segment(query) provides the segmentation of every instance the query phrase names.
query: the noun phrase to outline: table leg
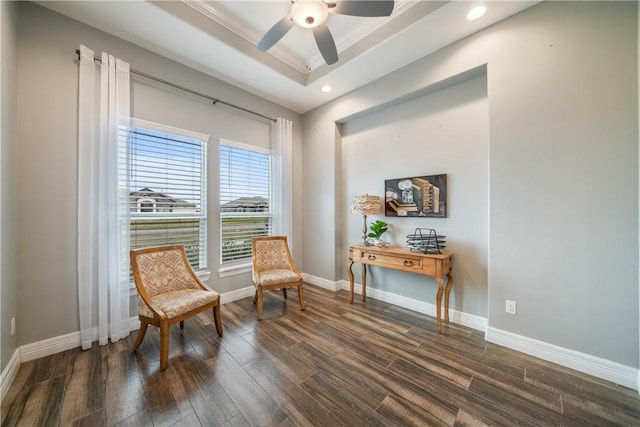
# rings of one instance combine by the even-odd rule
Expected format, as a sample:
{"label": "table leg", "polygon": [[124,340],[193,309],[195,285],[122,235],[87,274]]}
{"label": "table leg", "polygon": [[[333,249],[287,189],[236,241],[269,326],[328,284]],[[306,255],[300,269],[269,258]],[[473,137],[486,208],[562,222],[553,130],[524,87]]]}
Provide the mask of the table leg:
{"label": "table leg", "polygon": [[350,303],[353,304],[354,296],[354,276],[352,270],[352,266],[354,262],[354,261],[350,259],[349,262],[347,270],[350,282]]}
{"label": "table leg", "polygon": [[442,277],[438,277],[436,278],[438,285],[438,289],[436,297],[436,303],[437,307],[436,314],[436,325],[437,333],[441,333],[441,313],[442,299],[444,288],[444,282]]}
{"label": "table leg", "polygon": [[451,273],[450,271],[447,275],[448,280],[447,282],[447,286],[445,290],[445,323],[448,324],[449,322],[449,298],[450,292],[452,288],[453,282],[453,278]]}
{"label": "table leg", "polygon": [[366,264],[362,264],[362,300],[365,301],[366,301],[366,274],[367,276],[366,269]]}

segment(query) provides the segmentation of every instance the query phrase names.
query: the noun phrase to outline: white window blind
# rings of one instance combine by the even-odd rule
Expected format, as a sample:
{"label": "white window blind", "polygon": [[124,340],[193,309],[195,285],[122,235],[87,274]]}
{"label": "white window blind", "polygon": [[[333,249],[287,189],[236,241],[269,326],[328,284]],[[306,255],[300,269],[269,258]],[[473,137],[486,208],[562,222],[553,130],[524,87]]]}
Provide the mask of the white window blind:
{"label": "white window blind", "polygon": [[208,136],[155,123],[134,119],[130,131],[129,167],[130,223],[130,244],[132,249],[169,244],[184,244],[189,261],[194,269],[205,269],[207,265],[207,205],[206,201],[207,189],[206,183],[207,147]]}
{"label": "white window blind", "polygon": [[271,225],[270,196],[270,151],[261,148],[222,139],[219,146],[220,160],[220,183],[221,263],[226,264],[251,259],[251,241],[253,236],[265,236],[270,235]]}

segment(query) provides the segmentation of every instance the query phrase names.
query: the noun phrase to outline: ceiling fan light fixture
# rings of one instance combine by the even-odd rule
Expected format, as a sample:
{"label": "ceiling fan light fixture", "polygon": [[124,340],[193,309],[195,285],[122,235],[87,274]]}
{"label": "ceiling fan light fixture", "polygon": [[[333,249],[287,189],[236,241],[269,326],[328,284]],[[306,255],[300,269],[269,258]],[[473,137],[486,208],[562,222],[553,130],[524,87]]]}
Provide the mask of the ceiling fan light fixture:
{"label": "ceiling fan light fixture", "polygon": [[321,0],[296,0],[291,7],[291,17],[295,24],[303,28],[313,29],[325,23],[328,17],[328,5]]}

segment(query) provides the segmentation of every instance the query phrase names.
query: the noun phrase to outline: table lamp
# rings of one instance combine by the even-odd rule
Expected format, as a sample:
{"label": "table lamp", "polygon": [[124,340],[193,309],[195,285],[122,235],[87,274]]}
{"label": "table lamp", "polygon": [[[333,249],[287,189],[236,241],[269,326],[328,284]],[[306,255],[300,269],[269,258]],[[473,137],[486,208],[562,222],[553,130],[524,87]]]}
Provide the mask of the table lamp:
{"label": "table lamp", "polygon": [[364,219],[363,229],[362,233],[363,245],[368,246],[366,238],[367,236],[367,225],[366,221],[367,215],[377,215],[381,213],[381,201],[380,197],[366,194],[364,195],[355,195],[351,209],[352,214],[363,215]]}

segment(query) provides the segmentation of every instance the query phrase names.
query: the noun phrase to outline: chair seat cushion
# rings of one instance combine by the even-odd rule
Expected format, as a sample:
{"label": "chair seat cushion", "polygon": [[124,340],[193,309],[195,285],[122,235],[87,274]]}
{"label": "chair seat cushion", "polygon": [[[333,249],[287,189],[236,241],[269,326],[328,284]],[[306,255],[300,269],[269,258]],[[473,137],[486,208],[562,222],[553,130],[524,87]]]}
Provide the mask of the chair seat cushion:
{"label": "chair seat cushion", "polygon": [[302,280],[302,277],[293,271],[286,269],[275,269],[263,271],[259,273],[260,284],[263,286],[279,285],[278,284],[298,282],[298,281]]}
{"label": "chair seat cushion", "polygon": [[[151,298],[151,302],[155,309],[166,314],[169,319],[179,316],[197,308],[215,301],[219,299],[219,294],[215,292],[211,292],[199,289],[180,289],[159,294]],[[141,298],[139,298],[138,311],[140,315],[152,318],[153,314]]]}

